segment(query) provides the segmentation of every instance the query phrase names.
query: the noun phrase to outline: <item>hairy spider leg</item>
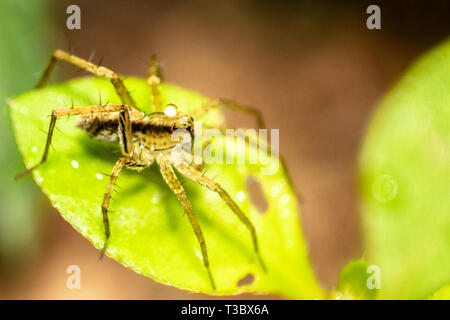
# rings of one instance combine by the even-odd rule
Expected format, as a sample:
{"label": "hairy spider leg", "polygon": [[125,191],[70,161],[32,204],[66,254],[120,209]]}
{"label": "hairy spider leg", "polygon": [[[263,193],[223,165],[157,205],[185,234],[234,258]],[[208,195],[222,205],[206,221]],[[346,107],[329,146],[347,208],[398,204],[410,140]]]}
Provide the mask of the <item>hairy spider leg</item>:
{"label": "hairy spider leg", "polygon": [[99,259],[102,260],[106,252],[107,247],[109,242],[110,234],[110,227],[108,215],[108,210],[111,198],[112,193],[117,179],[121,171],[124,166],[128,167],[132,167],[138,163],[130,156],[125,156],[118,159],[114,166],[111,174],[109,180],[104,196],[101,207],[102,211],[103,223],[105,235],[105,241],[103,247],[99,256]]}
{"label": "hairy spider leg", "polygon": [[[201,108],[194,111],[193,115],[195,119],[201,118],[211,110],[216,108],[220,108],[233,110],[251,115],[256,121],[259,129],[266,129],[267,127],[265,123],[264,118],[261,112],[257,108],[250,106],[242,105],[235,102],[229,99],[216,99],[208,102],[201,107]],[[218,128],[204,125],[208,129],[218,129],[225,137],[226,133],[226,126],[224,125]],[[203,143],[202,149],[212,142],[211,140],[208,140]],[[270,144],[267,143],[268,147],[268,152],[270,152]],[[253,145],[258,146],[258,141]]]}
{"label": "hairy spider leg", "polygon": [[135,107],[136,106],[134,101],[130,95],[123,82],[119,75],[113,71],[105,67],[94,64],[81,58],[59,49],[54,51],[50,58],[48,63],[41,77],[36,86],[36,88],[40,88],[45,85],[57,61],[60,60],[66,62],[91,73],[97,76],[106,78],[110,80],[115,88],[116,91],[119,96],[124,104]]}
{"label": "hairy spider leg", "polygon": [[[249,114],[253,116],[256,121],[258,125],[258,129],[267,129],[264,118],[260,110],[254,107],[239,104],[229,99],[217,99],[209,102],[203,106],[194,113],[194,118],[200,118],[206,114],[209,111],[215,108],[226,108],[240,112]],[[290,186],[294,191],[297,196],[297,199],[301,200],[303,198],[300,192],[296,188],[293,182],[293,180],[285,159],[283,155],[279,153],[279,160],[285,170],[288,181]],[[271,146],[269,142],[266,142],[267,152],[269,154],[271,154]],[[226,131],[225,126],[218,129],[225,135]],[[252,143],[258,147],[259,142],[257,141]]]}
{"label": "hairy spider leg", "polygon": [[110,234],[110,228],[108,214],[108,209],[111,197],[114,187],[116,181],[121,171],[127,160],[126,156],[118,159],[114,166],[111,174],[109,180],[104,196],[101,208],[102,210],[103,223],[105,235],[105,239],[103,247],[99,256],[99,259],[102,260],[107,248],[109,240]]}
{"label": "hairy spider leg", "polygon": [[169,186],[175,194],[178,199],[182,205],[187,215],[200,246],[202,254],[203,260],[204,265],[207,271],[209,279],[211,283],[213,290],[215,290],[215,284],[210,268],[206,245],[205,240],[196,216],[192,209],[192,206],[181,184],[177,178],[173,169],[169,161],[165,160],[161,157],[157,157],[157,162],[160,168],[161,173],[164,179]]}
{"label": "hairy spider leg", "polygon": [[255,252],[262,267],[264,271],[266,271],[266,267],[260,254],[259,249],[257,237],[256,230],[253,224],[234,201],[228,193],[216,182],[210,178],[204,175],[193,167],[188,165],[184,163],[180,163],[174,167],[187,178],[198,184],[207,188],[217,193],[239,219],[247,228],[250,231],[252,239]]}
{"label": "hairy spider leg", "polygon": [[203,116],[209,111],[215,108],[218,108],[234,110],[242,113],[246,113],[252,116],[256,121],[259,129],[267,128],[265,124],[264,118],[260,110],[254,107],[245,105],[239,104],[229,99],[224,99],[223,98],[219,99],[211,100],[195,112],[193,114],[194,118],[199,118]]}
{"label": "hairy spider leg", "polygon": [[154,112],[162,112],[161,91],[161,82],[162,80],[160,64],[155,54],[151,56],[148,72],[149,76],[148,75],[147,82],[150,87],[150,96],[153,108],[154,108]]}

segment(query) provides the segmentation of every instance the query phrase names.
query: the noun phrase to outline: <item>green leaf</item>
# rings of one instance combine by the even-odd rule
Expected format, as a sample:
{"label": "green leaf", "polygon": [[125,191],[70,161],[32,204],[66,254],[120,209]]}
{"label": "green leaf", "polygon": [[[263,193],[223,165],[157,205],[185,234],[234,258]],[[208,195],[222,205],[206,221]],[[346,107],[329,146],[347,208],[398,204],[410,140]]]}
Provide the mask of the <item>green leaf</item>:
{"label": "green leaf", "polygon": [[332,299],[355,300],[361,300],[374,299],[378,290],[376,288],[373,283],[372,278],[374,275],[374,271],[370,269],[368,263],[361,259],[355,260],[346,265],[342,270],[339,277],[338,285],[336,290],[332,295]]}
{"label": "green leaf", "polygon": [[[184,185],[204,233],[217,290],[213,292],[201,260],[200,249],[189,222],[175,196],[162,180],[156,165],[140,173],[134,171],[124,170],[118,181],[120,194],[116,194],[110,208],[111,240],[106,254],[128,267],[159,282],[196,292],[212,294],[236,294],[244,292],[272,293],[292,298],[323,298],[323,293],[316,281],[310,265],[298,218],[298,210],[296,197],[288,182],[285,171],[282,167],[273,175],[261,175],[261,168],[268,165],[217,165],[207,165],[207,175],[212,177],[226,189],[256,226],[263,258],[269,271],[263,272],[253,252],[250,233],[215,193],[187,181]],[[90,139],[87,135],[74,125],[76,119],[64,117],[58,120],[52,144],[56,152],[50,152],[47,162],[33,173],[36,182],[65,219],[97,248],[102,248],[104,237],[100,204],[108,181],[100,173],[110,173],[115,162],[120,155],[120,147]],[[46,133],[52,109],[71,105],[84,106],[99,103],[99,92],[103,102],[120,102],[109,81],[97,78],[85,78],[50,86],[21,95],[10,102],[13,125],[20,150],[28,167],[38,162],[44,149]],[[191,112],[202,105],[207,99],[188,90],[164,83],[162,87],[162,103],[175,103],[183,112]],[[144,79],[128,78],[125,83],[141,110],[151,110],[149,89]],[[246,178],[252,176],[260,183],[268,204],[268,211],[261,214],[250,200],[246,187]],[[209,125],[218,125],[221,121],[220,113],[212,113],[206,121]],[[252,284],[237,286],[238,281],[249,274],[255,276]],[[215,139],[214,144],[220,143],[222,139]]]}
{"label": "green leaf", "polygon": [[360,180],[364,229],[366,247],[365,252],[368,262],[380,266],[383,285],[379,297],[386,299],[423,299],[445,284],[450,282],[450,199],[449,195],[450,177],[450,41],[448,40],[428,53],[416,63],[411,68],[383,100],[372,121],[364,144],[360,159]]}
{"label": "green leaf", "polygon": [[40,227],[46,210],[42,210],[43,204],[41,193],[32,181],[18,183],[13,179],[14,173],[23,169],[23,162],[15,144],[8,108],[6,104],[7,97],[27,89],[36,81],[32,78],[23,76],[33,74],[36,70],[36,66],[48,59],[46,48],[50,41],[48,36],[53,26],[50,7],[50,1],[2,0],[0,4],[0,38],[2,42],[0,49],[0,68],[1,72],[0,83],[0,196],[1,211],[0,216],[0,268],[17,268],[18,264],[26,263],[25,259],[31,257],[41,244],[42,234]]}
{"label": "green leaf", "polygon": [[450,285],[447,285],[445,286],[439,290],[428,299],[432,300],[450,300]]}

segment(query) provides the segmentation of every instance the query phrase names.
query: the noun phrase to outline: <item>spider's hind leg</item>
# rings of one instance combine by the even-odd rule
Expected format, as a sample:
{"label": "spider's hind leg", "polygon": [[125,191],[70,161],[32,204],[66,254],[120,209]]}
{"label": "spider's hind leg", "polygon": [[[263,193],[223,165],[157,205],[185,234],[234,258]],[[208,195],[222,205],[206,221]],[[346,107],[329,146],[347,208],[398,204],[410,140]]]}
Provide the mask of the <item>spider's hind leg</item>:
{"label": "spider's hind leg", "polygon": [[36,88],[40,88],[45,85],[57,61],[63,61],[73,65],[79,68],[89,72],[97,76],[106,78],[110,80],[115,88],[117,93],[121,99],[124,104],[135,107],[135,103],[125,86],[120,76],[113,71],[105,67],[97,65],[71,54],[62,50],[56,50],[52,55],[41,77],[36,86]]}

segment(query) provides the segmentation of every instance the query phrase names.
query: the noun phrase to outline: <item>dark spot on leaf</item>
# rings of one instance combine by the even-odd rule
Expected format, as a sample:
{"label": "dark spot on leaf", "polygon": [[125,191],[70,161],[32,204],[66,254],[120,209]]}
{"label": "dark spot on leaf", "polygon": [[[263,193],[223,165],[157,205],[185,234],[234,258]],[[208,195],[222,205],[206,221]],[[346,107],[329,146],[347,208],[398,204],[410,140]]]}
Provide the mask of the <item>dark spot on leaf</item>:
{"label": "dark spot on leaf", "polygon": [[246,186],[247,192],[252,203],[258,210],[261,214],[265,213],[268,209],[268,203],[266,198],[263,192],[262,187],[260,183],[255,177],[251,175],[247,177],[246,182]]}
{"label": "dark spot on leaf", "polygon": [[249,285],[253,283],[255,279],[254,275],[252,274],[247,274],[237,282],[237,286],[240,286],[238,287]]}

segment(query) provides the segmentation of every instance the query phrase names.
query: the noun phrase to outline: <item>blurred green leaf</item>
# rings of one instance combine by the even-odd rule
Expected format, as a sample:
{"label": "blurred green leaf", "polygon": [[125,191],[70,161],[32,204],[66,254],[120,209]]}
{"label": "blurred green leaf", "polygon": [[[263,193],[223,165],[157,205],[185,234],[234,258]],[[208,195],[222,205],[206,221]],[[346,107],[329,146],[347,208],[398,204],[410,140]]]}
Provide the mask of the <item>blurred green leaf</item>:
{"label": "blurred green leaf", "polygon": [[41,196],[34,184],[29,182],[17,183],[13,178],[16,172],[23,170],[23,163],[14,140],[6,99],[10,95],[32,88],[37,80],[38,73],[34,79],[31,75],[42,70],[41,66],[48,58],[46,49],[51,41],[48,37],[52,24],[49,8],[50,1],[2,0],[0,4],[0,38],[2,42],[0,49],[0,179],[0,267],[16,268],[20,260],[32,254],[40,242],[40,222],[43,216],[42,211],[43,204],[40,203]]}
{"label": "blurred green leaf", "polygon": [[[256,226],[263,258],[268,268],[268,273],[263,272],[254,254],[249,232],[217,195],[206,189],[187,181],[184,185],[205,235],[212,270],[217,286],[216,294],[236,294],[244,292],[274,293],[293,298],[323,298],[323,293],[316,281],[310,266],[298,218],[297,199],[287,180],[284,169],[280,168],[274,175],[262,175],[260,170],[264,165],[207,165],[207,175],[213,178],[227,190]],[[196,292],[213,293],[200,257],[200,248],[181,206],[172,192],[164,183],[155,165],[141,173],[124,170],[118,180],[120,194],[114,195],[115,199],[110,208],[111,239],[107,254],[127,267],[157,281]],[[34,179],[65,219],[97,248],[102,248],[104,237],[100,204],[108,181],[100,173],[110,173],[115,162],[121,154],[117,144],[111,145],[93,140],[73,124],[76,119],[64,117],[58,120],[53,141],[55,152],[51,152],[47,162],[34,172]],[[84,78],[32,91],[15,98],[10,104],[17,143],[28,167],[38,162],[44,149],[46,133],[52,109],[71,105],[84,106],[98,103],[100,94],[103,101],[120,102],[109,81],[96,78]],[[162,89],[163,103],[176,103],[183,112],[192,112],[207,100],[196,93],[164,83]],[[125,82],[137,104],[143,110],[151,109],[149,100],[150,92],[144,79],[128,78]],[[246,189],[246,179],[250,175],[259,181],[268,203],[268,211],[261,214],[251,202]],[[236,284],[249,273],[255,277],[253,283],[241,287]],[[211,125],[221,123],[220,113],[212,113],[207,121]],[[245,152],[241,145],[239,152]],[[213,143],[221,143],[220,138]]]}
{"label": "blurred green leaf", "polygon": [[450,300],[450,285],[446,285],[448,286],[445,286],[439,290],[428,299],[432,300]]}
{"label": "blurred green leaf", "polygon": [[340,274],[337,288],[332,296],[334,299],[353,300],[361,300],[374,299],[378,290],[374,288],[370,289],[368,283],[372,275],[368,263],[361,259],[355,260],[346,265],[342,270]]}
{"label": "blurred green leaf", "polygon": [[383,286],[379,293],[379,298],[412,299],[420,299],[429,296],[442,285],[450,282],[450,199],[449,195],[450,185],[450,40],[431,51],[418,61],[412,67],[384,99],[370,125],[360,158],[360,182],[362,197],[362,208],[367,261],[380,267]]}

